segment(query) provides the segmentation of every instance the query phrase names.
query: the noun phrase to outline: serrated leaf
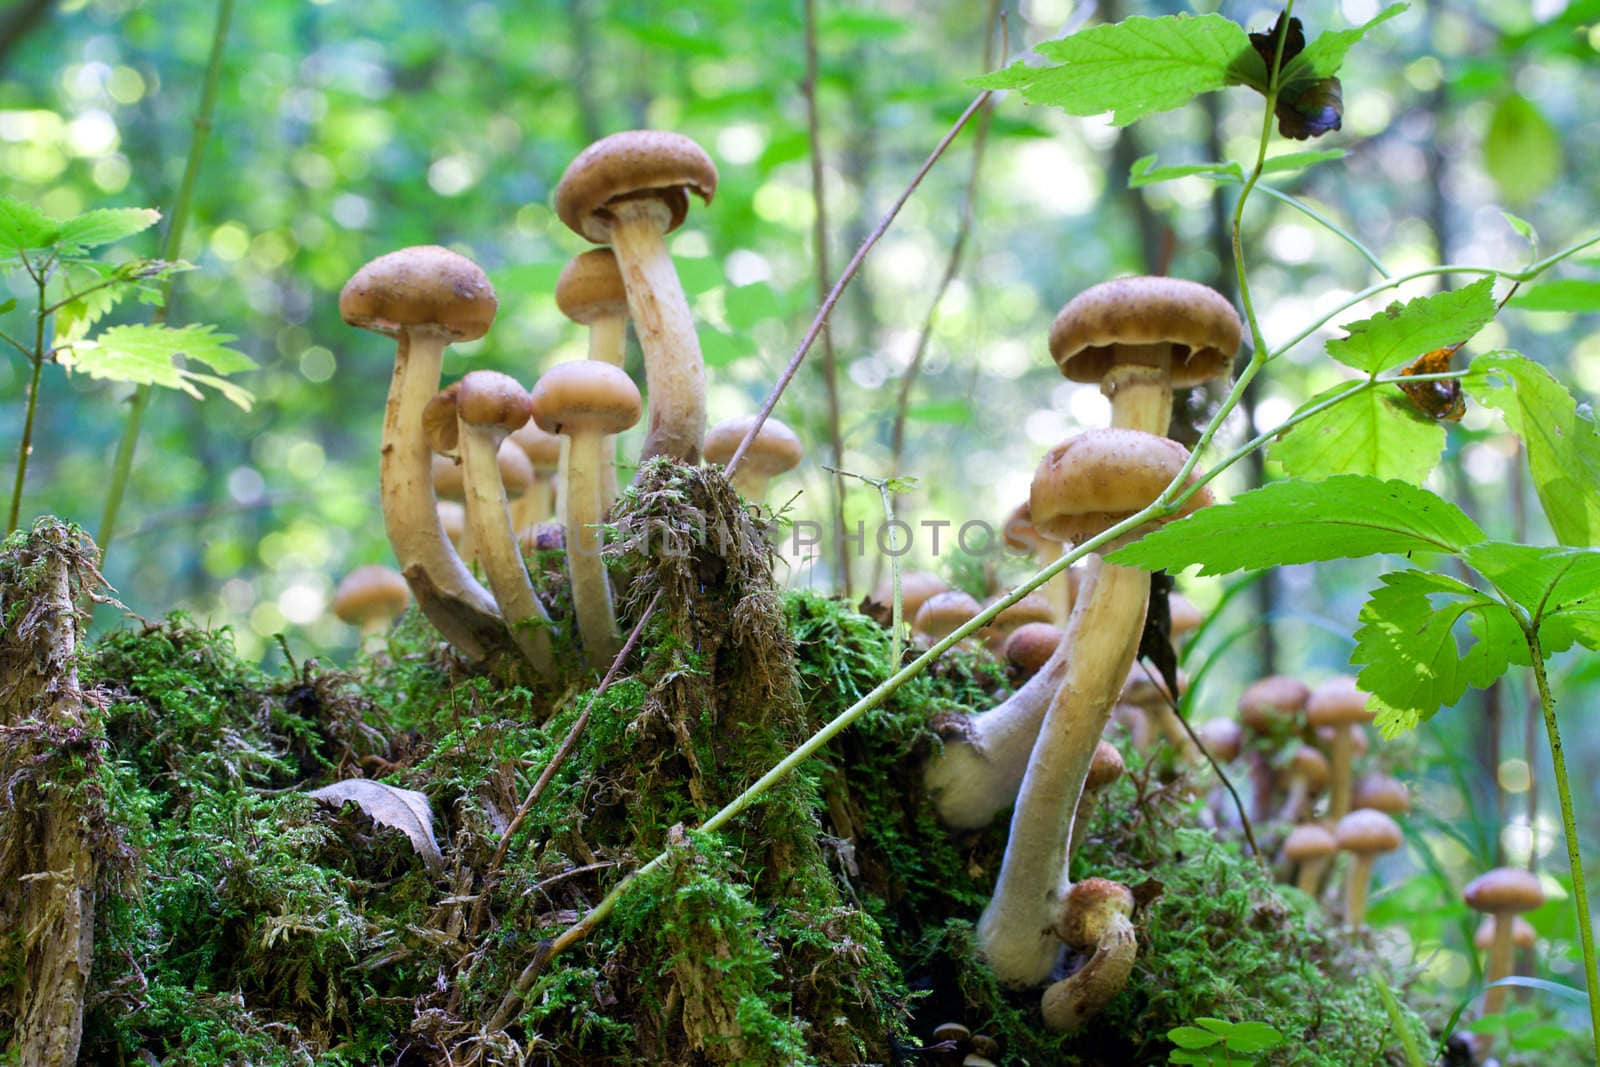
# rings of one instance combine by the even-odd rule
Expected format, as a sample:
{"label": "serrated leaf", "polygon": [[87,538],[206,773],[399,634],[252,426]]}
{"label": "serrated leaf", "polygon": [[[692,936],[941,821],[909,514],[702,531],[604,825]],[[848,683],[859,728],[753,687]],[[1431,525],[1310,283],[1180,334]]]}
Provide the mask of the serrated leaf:
{"label": "serrated leaf", "polygon": [[1392,304],[1378,315],[1345,326],[1349,336],[1327,342],[1326,349],[1331,358],[1366,373],[1376,374],[1411,361],[1423,353],[1467,341],[1495,317],[1496,307],[1492,291],[1493,277],[1486,277],[1463,288]]}
{"label": "serrated leaf", "polygon": [[1506,200],[1518,204],[1530,201],[1559,177],[1563,164],[1561,135],[1534,103],[1519,94],[1514,93],[1500,100],[1493,111],[1483,142],[1484,166]]}
{"label": "serrated leaf", "polygon": [[1592,649],[1600,646],[1600,550],[1526,545],[1502,542],[1487,542],[1467,548],[1462,558],[1539,622],[1539,644],[1548,653],[1563,651],[1576,641]]}
{"label": "serrated leaf", "polygon": [[[177,328],[154,325],[127,325],[110,328],[94,339],[80,341],[58,355],[58,360],[70,371],[84,372],[93,378],[161,386],[181,390],[198,399],[204,398],[199,385],[214,388],[229,400],[247,411],[254,399],[249,392],[219,376],[255,368],[253,360],[226,346],[233,336],[217,333],[210,325],[193,325]],[[215,374],[200,373],[178,365],[177,357],[209,367]]]}
{"label": "serrated leaf", "polygon": [[0,245],[11,251],[18,251],[51,247],[60,235],[61,224],[32,205],[9,197],[0,196]]}
{"label": "serrated leaf", "polygon": [[1156,531],[1106,557],[1117,565],[1174,571],[1198,564],[1202,575],[1387,553],[1452,552],[1485,540],[1484,534],[1458,507],[1431,493],[1403,482],[1356,475],[1341,475],[1318,481],[1295,479],[1275,482],[1240,495],[1230,503],[1211,506]]}
{"label": "serrated leaf", "polygon": [[1262,169],[1263,175],[1304,169],[1325,162],[1342,159],[1346,154],[1342,148],[1329,150],[1314,150],[1289,153],[1269,158],[1264,163]]}
{"label": "serrated leaf", "polygon": [[82,248],[95,247],[116,242],[143,231],[156,223],[161,217],[159,210],[141,208],[123,208],[94,210],[63,221],[58,242],[65,247]]}
{"label": "serrated leaf", "polygon": [[[1357,474],[1421,485],[1437,464],[1447,439],[1443,425],[1420,415],[1412,405],[1403,402],[1396,386],[1367,389],[1297,424],[1270,445],[1268,455],[1282,464],[1289,475],[1314,480],[1342,474]],[[1306,406],[1313,406],[1349,386],[1341,384],[1312,399]]]}
{"label": "serrated leaf", "polygon": [[1404,3],[1397,3],[1390,6],[1359,26],[1341,30],[1323,32],[1310,42],[1303,51],[1284,67],[1281,80],[1285,85],[1304,80],[1326,78],[1337,74],[1349,52],[1374,27],[1404,12],[1409,6]]}
{"label": "serrated leaf", "polygon": [[1157,155],[1151,154],[1136,161],[1130,169],[1129,188],[1139,188],[1190,176],[1204,176],[1220,181],[1233,181],[1242,182],[1244,178],[1243,171],[1236,162],[1220,163],[1206,163],[1155,167]]}
{"label": "serrated leaf", "polygon": [[1515,352],[1493,352],[1475,358],[1462,385],[1474,399],[1501,412],[1509,429],[1522,439],[1534,485],[1545,514],[1559,542],[1566,545],[1587,547],[1600,544],[1600,436],[1591,417],[1579,411],[1573,396],[1543,368]]}
{"label": "serrated leaf", "polygon": [[[1361,689],[1375,699],[1368,706],[1377,711],[1379,730],[1387,739],[1431,717],[1439,708],[1457,703],[1469,683],[1469,674],[1483,674],[1483,664],[1469,673],[1453,630],[1459,620],[1473,611],[1507,612],[1503,605],[1470,586],[1446,576],[1411,570],[1386,573],[1361,610],[1351,663],[1362,666],[1357,678]],[[1485,664],[1498,656],[1502,672],[1510,657],[1503,649],[1487,648],[1479,657]]]}
{"label": "serrated leaf", "polygon": [[1561,279],[1539,284],[1532,288],[1519,293],[1509,301],[1509,306],[1530,311],[1584,313],[1600,311],[1600,280],[1576,279]]}
{"label": "serrated leaf", "polygon": [[356,804],[376,823],[398,830],[406,835],[431,872],[438,873],[443,867],[444,861],[433,832],[431,807],[425,794],[366,779],[350,779],[310,791],[308,795],[336,809],[348,802]]}
{"label": "serrated leaf", "polygon": [[1236,81],[1230,69],[1243,55],[1252,54],[1244,29],[1220,15],[1132,17],[1115,24],[1095,26],[1037,47],[1036,52],[1054,65],[1031,66],[1022,61],[972,81],[982,88],[1019,90],[1027,102],[1058,107],[1071,114],[1088,116],[1111,112],[1113,125],[1124,126],[1147,114],[1180,107],[1201,93],[1217,90]]}

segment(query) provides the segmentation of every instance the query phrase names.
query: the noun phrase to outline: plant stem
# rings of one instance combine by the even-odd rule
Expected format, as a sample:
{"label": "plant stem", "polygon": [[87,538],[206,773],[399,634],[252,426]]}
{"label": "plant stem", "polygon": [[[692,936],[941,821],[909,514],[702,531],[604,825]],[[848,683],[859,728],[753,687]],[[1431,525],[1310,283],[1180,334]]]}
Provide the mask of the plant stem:
{"label": "plant stem", "polygon": [[[169,220],[162,258],[171,262],[178,258],[189,216],[204,148],[211,127],[227,35],[235,0],[218,0],[216,23],[202,93],[193,122],[193,131],[184,173]],[[102,567],[115,533],[118,514],[128,479],[144,416],[149,404],[152,386],[145,384],[136,388],[116,454],[103,512],[96,538],[102,554]],[[155,323],[165,323],[174,281],[169,277],[163,284],[162,302],[151,317]]]}
{"label": "plant stem", "polygon": [[[44,328],[47,316],[41,309],[36,315],[35,330],[35,347],[29,357],[32,367],[23,432],[19,448],[15,478],[6,531],[7,537],[17,529],[27,468],[32,448],[31,443],[44,358]],[[39,294],[39,304],[42,309],[45,301],[45,278],[36,277]]]}
{"label": "plant stem", "polygon": [[1350,232],[1300,199],[1265,183],[1258,183],[1256,187],[1261,192],[1299,211],[1345,241],[1356,251],[1382,276],[1388,278],[1391,273],[1372,250]]}
{"label": "plant stem", "polygon": [[1542,711],[1561,811],[1572,884],[1572,893],[1584,963],[1585,977],[1596,1062],[1600,1062],[1600,971],[1597,967],[1592,922],[1580,850],[1574,804],[1566,769],[1564,751],[1546,674],[1544,658],[1537,633],[1538,620],[1537,616],[1524,630]]}

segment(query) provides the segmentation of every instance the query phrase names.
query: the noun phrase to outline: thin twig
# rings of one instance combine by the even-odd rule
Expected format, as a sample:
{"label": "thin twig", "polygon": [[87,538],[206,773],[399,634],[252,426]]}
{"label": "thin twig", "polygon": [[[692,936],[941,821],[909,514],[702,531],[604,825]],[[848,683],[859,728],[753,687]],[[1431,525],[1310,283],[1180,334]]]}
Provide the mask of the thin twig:
{"label": "thin twig", "polygon": [[854,278],[866,256],[884,234],[935,163],[939,160],[958,134],[987,102],[993,93],[986,89],[972,101],[937,145],[913,177],[905,190],[861,244],[819,309],[780,378],[768,395],[749,430],[724,469],[730,479],[736,471],[746,451],[798,370],[850,281]]}
{"label": "thin twig", "polygon": [[[817,99],[818,61],[815,0],[804,0],[804,40],[806,56],[806,72],[802,87],[807,116],[812,192],[814,205],[813,244],[818,300],[826,299],[830,271],[828,261],[828,228],[823,154]],[[840,402],[837,381],[837,359],[830,328],[825,326],[821,335],[823,358],[821,373],[827,405],[829,437],[832,463],[837,468],[843,465],[843,449]],[[836,474],[830,483],[831,509],[833,520],[833,552],[841,590],[848,599],[852,594],[852,570],[844,542],[845,530],[844,509],[845,493],[842,477]]]}
{"label": "thin twig", "polygon": [[485,870],[481,889],[468,926],[468,938],[476,936],[485,917],[493,880],[497,877],[516,833],[532,808],[539,800],[574,749],[586,726],[595,702],[606,692],[637,645],[646,624],[653,613],[662,594],[659,589],[650,601],[605,675],[575,720],[550,760],[513,816]]}
{"label": "thin twig", "polygon": [[[891,476],[900,474],[903,456],[905,428],[912,390],[923,363],[942,300],[958,273],[971,232],[982,162],[993,111],[992,107],[984,106],[974,133],[973,154],[958,226],[943,275],[936,289],[919,333],[912,357],[901,379],[891,436]],[[1003,15],[999,0],[991,0],[984,45],[983,68],[986,72],[994,67],[994,43],[996,27]]]}

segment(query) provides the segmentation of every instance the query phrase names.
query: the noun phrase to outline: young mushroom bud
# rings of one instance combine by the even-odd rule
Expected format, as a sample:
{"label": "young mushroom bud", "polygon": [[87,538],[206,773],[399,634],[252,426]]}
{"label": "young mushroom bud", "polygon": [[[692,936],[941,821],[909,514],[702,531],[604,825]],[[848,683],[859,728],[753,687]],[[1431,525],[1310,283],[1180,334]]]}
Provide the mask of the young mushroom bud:
{"label": "young mushroom bud", "polygon": [[687,299],[664,243],[664,236],[685,219],[691,192],[709,204],[717,184],[717,170],[707,154],[689,138],[674,133],[644,130],[613,134],[590,145],[568,166],[555,191],[555,210],[563,222],[576,233],[598,244],[610,244],[615,252],[645,362],[650,418],[641,461],[663,454],[688,465],[698,461],[705,429],[705,382],[703,362]]}
{"label": "young mushroom bud", "polygon": [[1358,690],[1356,678],[1348,675],[1338,675],[1321,684],[1311,693],[1306,705],[1306,720],[1314,728],[1333,727],[1335,732],[1331,754],[1332,774],[1329,815],[1334,820],[1340,819],[1352,808],[1350,803],[1354,746],[1353,735],[1374,718],[1374,713],[1367,709],[1368,695]]}
{"label": "young mushroom bud", "polygon": [[1340,850],[1352,853],[1353,859],[1347,884],[1345,918],[1351,930],[1360,930],[1364,920],[1372,865],[1376,856],[1399,848],[1404,839],[1397,823],[1386,814],[1368,809],[1358,809],[1350,812],[1340,819],[1334,832]]}
{"label": "young mushroom bud", "polygon": [[482,658],[503,644],[503,630],[492,597],[470,574],[447,539],[436,514],[430,469],[430,451],[421,426],[423,408],[438,389],[444,346],[484,336],[498,307],[493,289],[484,273],[466,258],[435,245],[402,249],[369,262],[352,277],[340,294],[340,312],[346,322],[397,339],[397,353],[385,411],[380,462],[381,494],[386,534],[421,610],[449,641],[470,658]]}
{"label": "young mushroom bud", "polygon": [[[557,306],[567,318],[588,328],[588,357],[620,368],[624,366],[626,348],[627,296],[621,272],[614,253],[609,247],[583,252],[568,262],[557,280],[555,294]],[[609,435],[602,443],[602,506],[608,510],[617,496],[616,439]]]}
{"label": "young mushroom bud", "polygon": [[[1485,975],[1485,984],[1492,984],[1512,973],[1513,917],[1534,909],[1544,904],[1545,894],[1537,876],[1520,868],[1501,867],[1490,871],[1468,883],[1463,895],[1468,907],[1492,917],[1494,925],[1489,960]],[[1504,1007],[1506,989],[1502,986],[1485,990],[1484,1014],[1498,1014]]]}
{"label": "young mushroom bud", "polygon": [[1073,821],[1067,857],[1069,865],[1087,831],[1100,795],[1125,772],[1125,763],[1120,752],[1111,744],[1101,741],[1097,747],[1079,799]]}
{"label": "young mushroom bud", "polygon": [[586,657],[593,668],[602,669],[617,655],[620,643],[609,581],[601,554],[600,445],[604,435],[621,433],[638,422],[642,404],[637,387],[623,370],[597,361],[576,361],[556,365],[539,378],[531,394],[531,415],[543,430],[569,437],[562,479],[565,485],[567,555],[575,614]]}
{"label": "young mushroom bud", "polygon": [[1211,378],[1227,374],[1240,343],[1241,323],[1233,307],[1220,293],[1197,283],[1166,277],[1129,277],[1098,284],[1079,294],[1060,310],[1051,327],[1048,346],[1062,374],[1072,381],[1097,383],[1112,404],[1112,426],[1165,435],[1171,418],[1172,388],[1196,386]]}
{"label": "young mushroom bud", "polygon": [[[770,479],[793,469],[803,460],[804,452],[798,436],[784,422],[769,416],[764,422],[735,471],[732,482],[734,488],[747,500],[757,503],[765,503]],[[717,423],[707,434],[704,447],[706,462],[726,466],[754,423],[755,416],[740,416]]]}
{"label": "young mushroom bud", "polygon": [[1102,878],[1089,878],[1071,887],[1057,929],[1058,936],[1071,950],[1092,955],[1077,971],[1048,987],[1040,1003],[1045,1023],[1054,1032],[1074,1032],[1100,1012],[1126,985],[1137,955],[1136,933],[1131,921],[1135,901],[1129,888],[1121,884]]}
{"label": "young mushroom bud", "polygon": [[557,513],[555,505],[555,483],[560,464],[563,443],[560,436],[546,433],[531,420],[509,435],[507,441],[519,447],[527,457],[534,474],[533,487],[512,503],[512,525],[519,533],[555,517]]}
{"label": "young mushroom bud", "polygon": [[410,590],[402,575],[390,567],[376,564],[369,564],[358,567],[341,580],[335,591],[332,605],[336,618],[358,627],[365,644],[380,636],[407,607],[411,598]]}
{"label": "young mushroom bud", "polygon": [[1032,678],[1046,663],[1055,652],[1060,643],[1063,632],[1061,628],[1047,622],[1030,622],[1017,627],[1006,640],[1003,649],[1004,658],[1022,679]]}
{"label": "young mushroom bud", "polygon": [[458,400],[459,447],[465,479],[468,526],[511,637],[527,662],[543,678],[552,672],[549,616],[534,590],[525,567],[512,523],[507,493],[501,469],[501,456],[519,461],[525,477],[531,479],[531,466],[521,449],[504,441],[507,435],[528,421],[529,395],[513,378],[495,371],[473,371],[461,379]]}
{"label": "young mushroom bud", "polygon": [[981,605],[970,595],[959,590],[948,590],[929,597],[920,606],[913,620],[913,630],[926,638],[929,644],[936,643],[974,617],[982,610]]}

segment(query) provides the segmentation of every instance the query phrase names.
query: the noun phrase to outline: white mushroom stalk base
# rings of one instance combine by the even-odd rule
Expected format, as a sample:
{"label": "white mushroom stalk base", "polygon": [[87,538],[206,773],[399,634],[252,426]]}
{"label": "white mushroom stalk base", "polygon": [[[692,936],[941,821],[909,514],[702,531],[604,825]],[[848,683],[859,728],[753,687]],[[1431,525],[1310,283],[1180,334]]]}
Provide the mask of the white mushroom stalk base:
{"label": "white mushroom stalk base", "polygon": [[492,596],[469,572],[448,539],[439,520],[431,473],[431,452],[422,425],[422,410],[439,388],[444,338],[416,330],[399,334],[396,364],[385,409],[380,466],[381,497],[386,532],[399,566],[421,610],[451,644],[471,659],[482,659],[492,649],[503,645],[503,628]]}
{"label": "white mushroom stalk base", "polygon": [[564,452],[562,475],[565,491],[567,534],[566,549],[574,609],[586,659],[593,668],[602,669],[614,659],[621,645],[609,580],[601,554],[602,541],[599,468],[602,434],[584,433],[574,435]]}
{"label": "white mushroom stalk base", "polygon": [[977,926],[978,945],[1000,982],[1018,988],[1036,986],[1048,977],[1060,954],[1060,943],[1051,931],[1060,914],[1067,889],[1066,860],[1074,813],[1097,746],[1136,653],[1149,593],[1149,576],[1145,571],[1103,564],[1092,588],[1081,593],[1063,641],[1073,650],[1064,682],[1046,713],[1022,783],[997,884]]}
{"label": "white mushroom stalk base", "polygon": [[648,429],[640,457],[641,463],[657,455],[665,455],[682,464],[699,463],[705,430],[705,377],[701,351],[686,297],[662,237],[671,221],[668,206],[656,198],[618,201],[608,206],[614,218],[609,232],[627,293],[630,313],[644,354],[649,412]]}
{"label": "white mushroom stalk base", "polygon": [[482,565],[499,604],[505,627],[521,654],[540,676],[549,677],[553,667],[550,636],[551,620],[531,584],[516,539],[507,498],[499,471],[497,453],[502,435],[462,421],[459,428],[466,501],[467,521]]}

